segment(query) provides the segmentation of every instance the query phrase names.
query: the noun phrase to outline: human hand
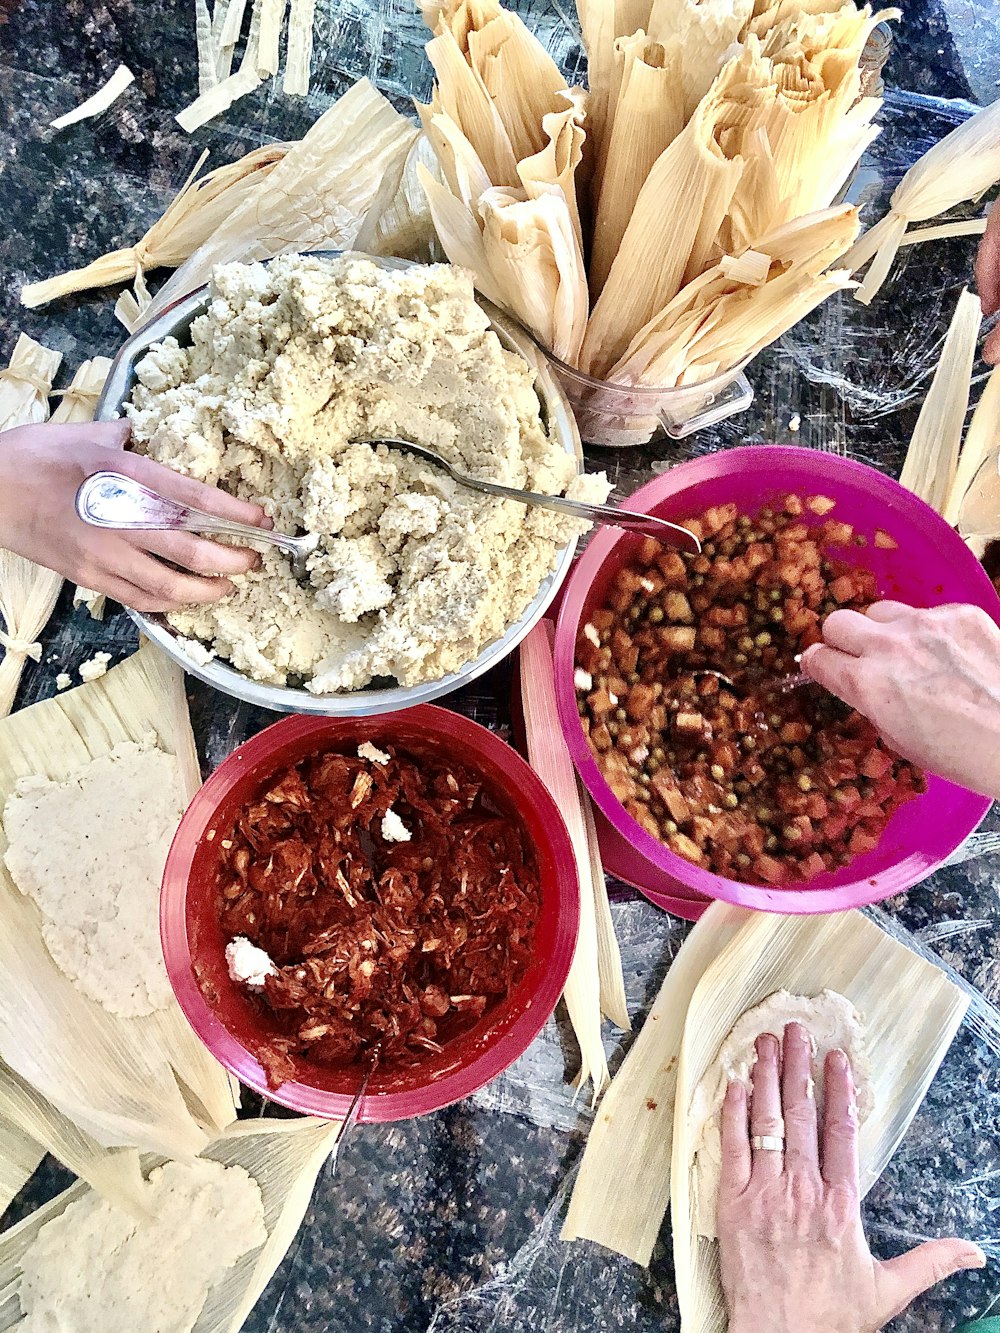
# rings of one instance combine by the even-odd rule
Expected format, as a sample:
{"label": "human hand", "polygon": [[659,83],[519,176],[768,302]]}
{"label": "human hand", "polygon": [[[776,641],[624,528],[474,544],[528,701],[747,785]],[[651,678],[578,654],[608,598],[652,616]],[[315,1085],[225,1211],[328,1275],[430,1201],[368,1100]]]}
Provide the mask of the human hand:
{"label": "human hand", "polygon": [[[812,1084],[812,1056],[809,1036],[799,1024],[787,1025],[782,1049],[776,1037],[765,1033],[758,1040],[751,1099],[741,1084],[730,1084],[722,1111],[722,1167],[718,1211],[721,1277],[729,1318],[729,1333],[803,1333],[874,1333],[932,1285],[963,1269],[985,1266],[985,1257],[976,1245],[960,1240],[934,1240],[885,1263],[873,1258],[864,1235],[860,1212],[858,1122],[851,1068],[842,1051],[831,1052],[825,1064],[825,1104],[820,1131]],[[785,1152],[752,1149],[750,1135],[780,1135],[785,1135]]]}
{"label": "human hand", "polygon": [[871,720],[891,748],[929,771],[989,796],[1000,797],[1000,629],[982,609],[965,605],[951,605],[925,610],[886,600],[871,607],[866,616],[850,610],[836,610],[824,621],[824,644],[811,646],[802,656],[801,670]]}
{"label": "human hand", "polygon": [[[1000,310],[1000,207],[995,205],[990,212],[985,233],[982,238],[978,252],[975,268],[977,286],[984,316],[988,317]],[[983,358],[989,364],[997,364],[1000,360],[1000,325],[988,335],[983,348]]]}
{"label": "human hand", "polygon": [[[86,478],[101,470],[115,470],[171,498],[221,517],[259,526],[270,526],[261,508],[181,475],[145,457],[122,451],[131,431],[126,421],[107,423],[55,425],[49,423],[11,429],[0,436],[0,545],[141,612],[171,611],[187,605],[213,603],[234,590],[226,575],[245,573],[259,564],[258,554],[182,532],[118,532],[90,527],[77,516],[74,503],[77,490]],[[174,570],[165,560],[191,573]]]}

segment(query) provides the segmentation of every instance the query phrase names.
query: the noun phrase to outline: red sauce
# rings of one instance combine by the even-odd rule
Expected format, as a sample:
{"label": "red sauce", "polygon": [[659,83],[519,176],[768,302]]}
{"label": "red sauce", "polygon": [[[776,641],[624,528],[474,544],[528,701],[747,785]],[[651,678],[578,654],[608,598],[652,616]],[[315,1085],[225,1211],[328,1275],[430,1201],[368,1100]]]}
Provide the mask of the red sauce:
{"label": "red sauce", "polygon": [[[226,938],[244,936],[268,953],[278,969],[251,998],[281,1029],[260,1056],[272,1088],[295,1076],[295,1056],[335,1067],[355,1062],[378,1045],[380,1066],[413,1065],[474,1025],[520,981],[529,963],[540,902],[539,877],[533,853],[521,825],[496,811],[480,779],[459,765],[410,758],[389,748],[388,765],[334,752],[315,756],[277,775],[242,814],[224,842],[218,882],[218,911]],[[391,809],[411,834],[411,841],[390,841],[382,835],[382,819]]]}

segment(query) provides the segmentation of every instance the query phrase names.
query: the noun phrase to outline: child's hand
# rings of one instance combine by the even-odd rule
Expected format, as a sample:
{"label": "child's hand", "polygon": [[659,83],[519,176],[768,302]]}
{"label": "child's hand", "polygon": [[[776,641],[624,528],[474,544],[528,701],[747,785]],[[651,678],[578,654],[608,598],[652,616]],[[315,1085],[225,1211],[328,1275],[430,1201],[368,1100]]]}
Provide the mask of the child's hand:
{"label": "child's hand", "polygon": [[[985,233],[980,244],[975,268],[976,280],[984,316],[988,317],[1000,310],[1000,202],[990,212]],[[983,358],[989,364],[997,364],[1000,360],[1000,325],[987,338],[983,348]]]}
{"label": "child's hand", "polygon": [[265,527],[270,525],[261,508],[176,473],[152,460],[122,451],[131,431],[128,422],[33,426],[18,427],[0,434],[0,545],[141,612],[160,612],[217,601],[234,589],[226,575],[245,573],[259,564],[259,555],[183,532],[117,532],[86,525],[75,513],[75,496],[84,479],[104,469],[119,472],[172,499],[221,517]]}

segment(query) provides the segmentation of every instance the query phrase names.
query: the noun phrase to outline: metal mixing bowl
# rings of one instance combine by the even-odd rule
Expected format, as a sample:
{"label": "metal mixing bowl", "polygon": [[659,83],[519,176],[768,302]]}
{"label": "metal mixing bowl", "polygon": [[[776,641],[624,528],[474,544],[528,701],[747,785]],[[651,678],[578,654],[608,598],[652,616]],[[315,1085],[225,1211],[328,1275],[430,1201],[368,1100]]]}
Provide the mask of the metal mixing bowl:
{"label": "metal mixing bowl", "polygon": [[[452,674],[407,688],[391,682],[384,687],[317,696],[304,689],[275,686],[254,681],[223,661],[196,662],[180,643],[163,616],[128,611],[143,633],[189,673],[230,696],[276,711],[333,716],[364,716],[385,713],[432,701],[476,679],[505,658],[535,626],[553,600],[570,569],[577,544],[575,540],[562,549],[555,569],[546,577],[525,613],[473,660]],[[107,421],[121,417],[136,380],[135,365],[152,345],[171,335],[183,344],[194,319],[208,307],[208,288],[202,288],[172,306],[128,340],[116,356],[97,409],[96,420]],[[558,381],[526,332],[494,307],[482,301],[493,328],[505,348],[520,355],[532,367],[542,415],[555,439],[576,461],[579,472],[583,470],[582,450],[574,417]],[[374,259],[376,264],[392,270],[412,266],[408,260]],[[339,257],[340,251],[316,252],[322,257]]]}

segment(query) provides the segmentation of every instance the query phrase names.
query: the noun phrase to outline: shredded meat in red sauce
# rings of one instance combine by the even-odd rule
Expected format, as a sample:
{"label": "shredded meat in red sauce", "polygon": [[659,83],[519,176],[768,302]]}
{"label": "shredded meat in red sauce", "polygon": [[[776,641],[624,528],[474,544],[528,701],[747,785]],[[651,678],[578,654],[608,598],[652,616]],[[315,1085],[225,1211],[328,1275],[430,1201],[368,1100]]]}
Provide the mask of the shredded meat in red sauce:
{"label": "shredded meat in red sauce", "polygon": [[[380,1066],[415,1064],[476,1023],[523,978],[531,955],[540,898],[538,871],[529,841],[520,824],[497,812],[478,778],[458,765],[409,758],[389,748],[388,765],[334,752],[313,757],[277,775],[242,814],[223,845],[217,901],[225,937],[244,936],[269,954],[278,970],[252,998],[277,1020],[282,1033],[259,1054],[272,1088],[295,1076],[295,1056],[335,1067],[355,1062],[378,1044]],[[401,819],[412,840],[387,841],[381,820],[390,809]]]}
{"label": "shredded meat in red sauce", "polygon": [[[742,516],[735,505],[717,506],[685,524],[704,540],[700,557],[685,557],[649,539],[638,547],[635,560],[617,573],[602,605],[579,630],[577,649],[579,714],[601,771],[618,799],[643,828],[691,862],[742,882],[779,886],[814,879],[874,849],[897,808],[926,789],[922,771],[889,750],[868,721],[815,685],[784,692],[776,688],[782,677],[797,671],[796,656],[821,638],[822,620],[838,606],[863,611],[879,597],[872,572],[832,557],[867,543],[850,525],[831,518],[832,500],[788,495],[780,505]],[[891,550],[895,541],[881,530],[873,536],[875,546]]]}

